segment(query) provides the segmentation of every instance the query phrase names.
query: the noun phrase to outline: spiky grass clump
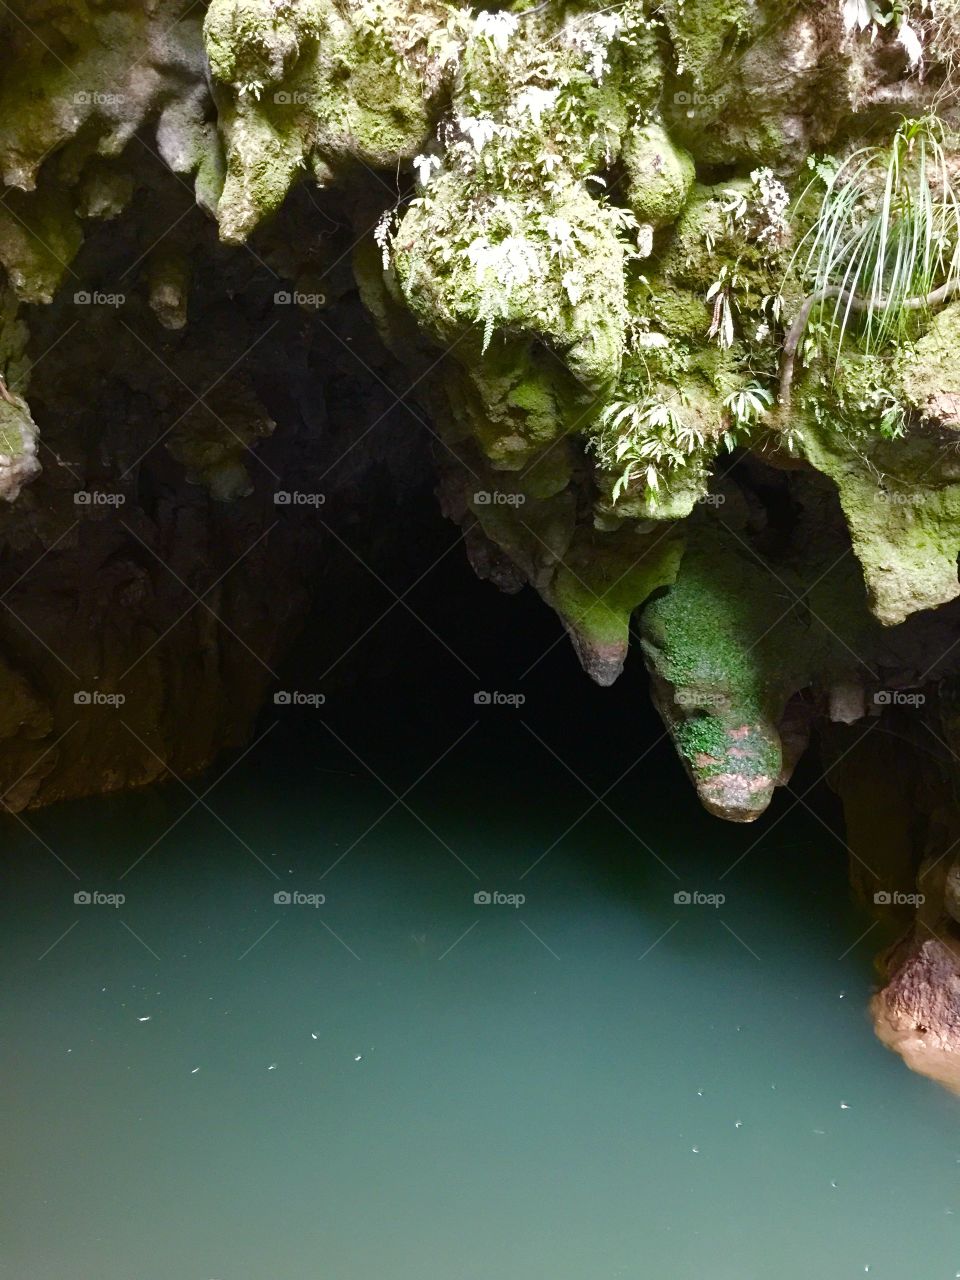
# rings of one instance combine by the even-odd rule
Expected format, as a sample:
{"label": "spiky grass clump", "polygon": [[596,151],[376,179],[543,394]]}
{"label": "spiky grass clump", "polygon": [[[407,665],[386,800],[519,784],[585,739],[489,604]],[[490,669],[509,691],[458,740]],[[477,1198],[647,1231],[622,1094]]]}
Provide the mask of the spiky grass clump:
{"label": "spiky grass clump", "polygon": [[908,337],[914,317],[940,303],[960,288],[960,197],[954,179],[945,125],[934,113],[902,121],[888,144],[862,147],[833,170],[818,165],[818,175],[800,196],[799,209],[824,181],[827,185],[814,221],[794,253],[790,266],[810,290],[785,339],[780,401],[788,401],[795,353],[812,310],[818,310],[825,335],[839,350],[856,315],[859,336],[867,353]]}
{"label": "spiky grass clump", "polygon": [[799,246],[793,260],[802,259],[800,275],[812,285],[812,292],[830,296],[830,323],[841,342],[857,301],[863,314],[861,335],[868,350],[905,334],[908,316],[919,308],[911,300],[923,298],[946,282],[960,283],[960,204],[947,154],[945,126],[934,114],[902,120],[888,146],[863,146],[838,167],[828,181],[816,221]]}

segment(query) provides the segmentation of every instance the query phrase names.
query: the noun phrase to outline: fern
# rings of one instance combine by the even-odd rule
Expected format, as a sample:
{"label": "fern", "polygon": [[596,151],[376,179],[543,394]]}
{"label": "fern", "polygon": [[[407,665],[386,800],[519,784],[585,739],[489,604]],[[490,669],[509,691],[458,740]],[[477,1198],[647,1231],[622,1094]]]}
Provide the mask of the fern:
{"label": "fern", "polygon": [[611,495],[614,503],[641,480],[649,498],[654,496],[672,473],[686,465],[705,442],[702,432],[684,421],[672,404],[657,396],[649,395],[637,400],[614,400],[605,407],[600,416],[597,431],[590,443],[603,469],[617,474]]}

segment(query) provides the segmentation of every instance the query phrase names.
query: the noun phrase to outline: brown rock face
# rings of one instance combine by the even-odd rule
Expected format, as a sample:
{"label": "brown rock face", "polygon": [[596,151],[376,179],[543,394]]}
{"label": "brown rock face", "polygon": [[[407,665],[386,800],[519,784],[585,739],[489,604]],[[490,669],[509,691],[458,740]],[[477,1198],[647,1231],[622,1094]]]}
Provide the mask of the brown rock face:
{"label": "brown rock face", "polygon": [[890,983],[873,999],[872,1008],[877,1034],[884,1043],[901,1054],[911,1068],[935,1079],[960,1094],[960,943],[956,939],[918,935],[926,931],[921,927],[910,941],[897,947],[892,962],[894,966]]}
{"label": "brown rock face", "polygon": [[[113,791],[197,773],[225,749],[247,745],[270,690],[280,686],[280,664],[317,596],[328,603],[316,654],[318,677],[355,636],[354,614],[339,605],[346,590],[355,609],[366,591],[380,600],[384,591],[362,566],[388,542],[399,556],[416,550],[414,516],[408,543],[396,538],[394,518],[407,502],[429,511],[432,470],[425,435],[388,391],[394,368],[363,316],[348,274],[330,293],[324,324],[308,325],[297,306],[275,302],[278,278],[266,265],[272,246],[224,253],[202,220],[182,234],[182,246],[217,258],[180,282],[190,294],[189,325],[169,326],[156,313],[154,279],[145,266],[142,282],[131,268],[141,254],[137,227],[103,229],[89,248],[101,280],[131,279],[117,305],[75,304],[70,294],[38,313],[25,355],[35,363],[30,401],[39,429],[38,474],[16,500],[0,506],[0,803],[13,812],[80,795]],[[351,230],[330,220],[330,240],[349,247]],[[295,239],[281,221],[275,229],[281,241]]]}

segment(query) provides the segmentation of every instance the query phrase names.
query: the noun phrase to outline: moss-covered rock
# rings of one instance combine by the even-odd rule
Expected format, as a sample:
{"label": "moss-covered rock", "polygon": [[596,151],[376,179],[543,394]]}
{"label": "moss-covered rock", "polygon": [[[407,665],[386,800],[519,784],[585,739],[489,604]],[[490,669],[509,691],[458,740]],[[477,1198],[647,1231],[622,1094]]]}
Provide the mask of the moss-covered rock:
{"label": "moss-covered rock", "polygon": [[902,373],[902,384],[906,401],[922,421],[935,424],[960,432],[960,302],[953,302],[934,316],[927,330],[905,355]]}
{"label": "moss-covered rock", "polygon": [[0,206],[0,258],[10,283],[20,299],[27,302],[49,303],[70,269],[70,264],[82,243],[82,234],[67,194],[60,190],[47,188],[31,197],[13,191]]}
{"label": "moss-covered rock", "polygon": [[439,3],[416,10],[401,3],[373,0],[346,10],[329,0],[277,5],[270,0],[212,0],[203,26],[210,67],[220,87],[221,127],[227,147],[226,182],[217,208],[222,236],[227,242],[243,242],[264,217],[276,211],[299,172],[308,168],[331,175],[358,167],[388,170],[413,159],[430,131],[445,53],[435,56],[427,50],[427,40],[449,16]]}
{"label": "moss-covered rock", "polygon": [[621,672],[627,655],[632,613],[658,589],[674,583],[683,553],[683,536],[676,530],[662,526],[646,533],[628,529],[606,534],[584,530],[577,537],[558,568],[546,596],[566,626],[585,671],[601,685],[611,685]]}
{"label": "moss-covered rock", "polygon": [[638,220],[658,228],[672,223],[679,215],[688,197],[695,178],[694,162],[688,153],[674,145],[663,127],[658,124],[650,124],[628,133],[623,150],[623,160],[628,176],[627,199]]}
{"label": "moss-covered rock", "polygon": [[863,451],[844,438],[812,425],[803,432],[806,459],[835,482],[855,553],[863,571],[871,610],[884,625],[895,625],[916,612],[940,606],[960,595],[957,566],[960,549],[960,474],[948,480],[944,475],[942,446],[935,440],[916,432],[896,443],[875,443],[866,447],[874,465],[868,466]]}
{"label": "moss-covered rock", "polygon": [[[432,183],[431,196],[408,210],[394,239],[396,270],[404,298],[423,329],[464,368],[481,405],[478,437],[491,458],[501,465],[521,465],[529,460],[531,446],[540,447],[584,419],[591,405],[611,391],[619,376],[623,352],[625,318],[623,245],[586,191],[569,188],[550,212],[531,216],[521,204],[501,200],[494,218],[479,219],[471,199],[452,173]],[[573,263],[553,253],[557,224],[576,246]]]}
{"label": "moss-covered rock", "polygon": [[700,4],[688,0],[666,0],[660,7],[677,59],[676,73],[690,77],[696,87],[701,88],[712,85],[723,72],[724,56],[743,48],[752,31],[753,23],[757,20],[759,6],[751,0],[704,0]]}
{"label": "moss-covered rock", "polygon": [[642,611],[641,626],[643,652],[653,679],[654,699],[706,809],[734,821],[753,821],[769,803],[782,770],[782,750],[778,727],[790,695],[809,680],[813,656],[796,611],[770,588],[776,578],[748,548],[724,530],[701,527],[688,546],[674,587]]}
{"label": "moss-covered rock", "polygon": [[21,397],[6,392],[0,396],[0,499],[10,503],[17,498],[23,485],[33,479],[41,471],[37,453],[38,430],[26,404]]}

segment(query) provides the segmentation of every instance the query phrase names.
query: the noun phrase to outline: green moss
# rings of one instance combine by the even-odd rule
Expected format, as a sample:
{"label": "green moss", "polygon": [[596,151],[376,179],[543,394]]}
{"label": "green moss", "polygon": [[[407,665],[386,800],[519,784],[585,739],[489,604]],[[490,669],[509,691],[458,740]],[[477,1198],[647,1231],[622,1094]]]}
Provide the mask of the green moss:
{"label": "green moss", "polygon": [[641,535],[625,530],[616,534],[582,533],[560,565],[551,588],[550,599],[562,618],[596,648],[622,648],[625,654],[628,641],[630,620],[634,610],[656,590],[675,581],[683,551],[682,538],[661,535]]}
{"label": "green moss", "polygon": [[803,428],[803,449],[808,462],[835,482],[855,553],[863,571],[871,611],[886,626],[898,624],[914,613],[944,604],[960,595],[956,562],[960,549],[960,482],[944,466],[945,458],[939,441],[915,432],[900,441],[850,444],[842,435],[811,422]]}
{"label": "green moss", "polygon": [[[611,391],[620,374],[625,330],[624,249],[594,200],[580,187],[569,187],[542,213],[500,196],[494,220],[479,221],[478,204],[453,171],[432,182],[430,199],[415,204],[406,212],[394,239],[395,269],[403,297],[420,324],[464,372],[468,386],[463,398],[451,398],[469,420],[487,456],[499,466],[522,466],[531,460],[543,445],[588,420],[591,406]],[[570,229],[576,252],[567,258],[558,254],[549,229],[559,223]]]}
{"label": "green moss", "polygon": [[36,456],[38,432],[25,401],[15,395],[12,400],[0,399],[0,500],[11,503],[18,497],[22,486],[34,478],[42,470]]}
{"label": "green moss", "polygon": [[954,429],[960,428],[960,302],[953,302],[935,315],[926,332],[915,344],[903,361],[902,382],[905,400],[923,419],[939,423]]}
{"label": "green moss", "polygon": [[651,316],[658,329],[668,336],[700,342],[704,341],[710,322],[710,312],[703,295],[667,284],[660,288],[655,280],[656,295],[650,308]]}
{"label": "green moss", "polygon": [[44,187],[31,196],[14,190],[0,204],[0,258],[12,286],[22,301],[47,303],[51,301],[82,242],[82,233],[67,193],[56,187]]}
{"label": "green moss", "polygon": [[550,390],[541,382],[531,377],[511,387],[506,399],[507,404],[528,413],[545,416],[555,413],[556,406]]}
{"label": "green moss", "polygon": [[235,84],[250,92],[269,84],[278,83],[297,60],[304,44],[319,37],[324,27],[326,6],[323,0],[299,0],[298,4],[288,3],[275,4],[270,0],[211,0],[204,23],[204,39],[212,73],[218,80]]}
{"label": "green moss", "polygon": [[745,0],[665,0],[658,8],[667,26],[676,55],[678,74],[689,77],[698,89],[710,86],[722,77],[727,56],[734,53],[751,34],[751,8]]}
{"label": "green moss", "polygon": [[523,491],[529,498],[540,499],[553,497],[567,488],[575,465],[580,464],[579,454],[570,440],[556,441],[529,461],[524,467],[520,477]]}
{"label": "green moss", "polygon": [[243,241],[261,219],[276,211],[301,168],[337,172],[357,167],[393,168],[414,158],[432,127],[431,91],[415,53],[429,31],[411,33],[411,23],[423,17],[403,4],[372,0],[345,10],[330,0],[277,6],[270,0],[212,0],[203,28],[211,70],[221,85],[221,126],[227,149],[225,185],[218,209],[222,237],[229,242]]}
{"label": "green moss", "polygon": [[[409,207],[394,240],[396,271],[406,300],[421,324],[446,346],[473,331],[475,338],[470,358],[483,357],[496,329],[528,331],[552,347],[569,369],[591,392],[610,388],[619,376],[623,350],[624,304],[624,251],[621,243],[587,190],[576,186],[565,189],[551,205],[534,211],[519,202],[499,197],[494,219],[481,219],[477,203],[455,173],[443,174],[431,184],[430,197]],[[558,254],[550,235],[548,218],[569,226],[575,247],[569,257]]]}
{"label": "green moss", "polygon": [[628,174],[627,199],[639,221],[657,228],[673,222],[681,211],[693,186],[695,173],[693,160],[686,151],[674,145],[661,125],[650,124],[628,133],[622,156]]}
{"label": "green moss", "polygon": [[[769,576],[729,538],[720,539],[720,545],[707,545],[701,536],[691,548],[674,589],[645,610],[643,631],[648,652],[655,660],[657,674],[676,688],[693,688],[710,691],[737,708],[737,714],[749,719],[761,713],[770,694],[770,678],[780,663],[770,644],[763,647],[763,632],[777,618],[776,607],[769,599]],[[790,671],[785,669],[774,683],[773,698],[777,698],[776,686],[783,679],[792,684]]]}
{"label": "green moss", "polygon": [[722,761],[726,754],[728,745],[727,729],[720,717],[706,714],[696,714],[679,724],[675,735],[678,748],[683,757],[692,762],[702,755]]}
{"label": "green moss", "polygon": [[695,185],[686,206],[675,224],[668,246],[660,263],[662,275],[672,283],[703,297],[724,264],[731,268],[735,263],[737,274],[744,280],[744,293],[753,294],[755,302],[764,294],[777,292],[783,267],[756,238],[744,235],[724,210],[732,193],[749,199],[753,192],[752,184],[742,179],[714,186]]}
{"label": "green moss", "polygon": [[297,120],[291,116],[268,115],[249,101],[242,100],[225,108],[221,118],[221,125],[227,145],[224,185],[218,201],[218,216],[221,238],[228,243],[243,243],[262,220],[280,207],[304,162],[304,140]]}
{"label": "green moss", "polygon": [[31,433],[35,428],[26,410],[5,400],[0,399],[0,453],[13,459],[23,454],[25,433]]}
{"label": "green moss", "polygon": [[654,680],[658,704],[704,803],[714,811],[745,820],[755,817],[768,803],[780,769],[779,723],[789,695],[807,684],[823,655],[823,643],[807,634],[800,611],[784,601],[774,587],[792,576],[780,566],[773,575],[732,536],[704,523],[692,535],[674,587],[645,607],[641,620],[642,648]]}

